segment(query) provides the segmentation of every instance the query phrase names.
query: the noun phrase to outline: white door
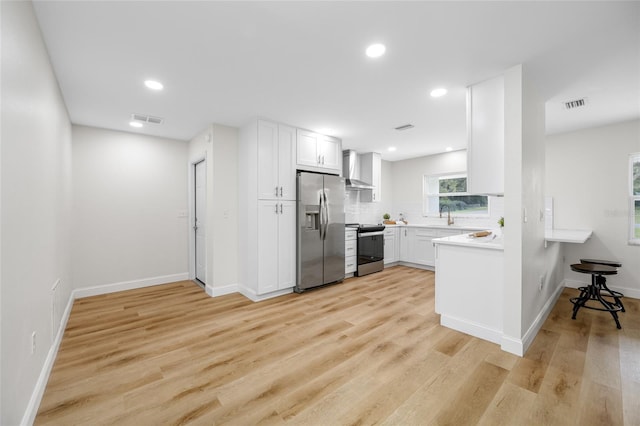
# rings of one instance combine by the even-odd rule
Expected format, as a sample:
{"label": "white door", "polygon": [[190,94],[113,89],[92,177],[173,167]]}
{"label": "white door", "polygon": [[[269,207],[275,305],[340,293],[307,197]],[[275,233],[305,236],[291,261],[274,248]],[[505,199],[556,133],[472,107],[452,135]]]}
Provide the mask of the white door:
{"label": "white door", "polygon": [[264,121],[258,121],[258,140],[257,142],[258,162],[257,166],[258,170],[258,199],[278,199],[280,192],[278,177],[278,125],[276,124]]}
{"label": "white door", "polygon": [[206,216],[206,164],[204,160],[194,164],[194,183],[195,189],[194,194],[194,222],[195,260],[195,278],[202,283],[206,284],[206,224],[205,220]]}

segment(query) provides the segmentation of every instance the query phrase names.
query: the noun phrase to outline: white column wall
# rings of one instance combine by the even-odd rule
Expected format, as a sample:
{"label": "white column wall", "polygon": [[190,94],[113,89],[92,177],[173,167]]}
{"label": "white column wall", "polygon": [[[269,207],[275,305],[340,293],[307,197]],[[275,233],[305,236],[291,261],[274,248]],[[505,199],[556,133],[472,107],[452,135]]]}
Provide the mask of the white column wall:
{"label": "white column wall", "polygon": [[[4,2],[0,3],[1,25],[1,87],[2,99],[1,124],[1,247],[0,298],[1,302],[0,425],[13,425],[32,422],[47,377],[41,372],[56,354],[52,344],[72,288],[70,268],[71,164],[71,124],[30,2]],[[36,332],[36,351],[31,351],[31,335]]]}
{"label": "white column wall", "polygon": [[[192,164],[202,159],[206,160],[207,211],[206,236],[207,265],[206,284],[207,293],[213,296],[225,294],[237,291],[238,279],[238,175],[238,129],[213,123],[190,141],[188,151],[188,175],[192,176]],[[193,184],[190,177],[189,184],[190,203],[193,202]],[[193,242],[190,236],[190,260],[193,253]],[[193,278],[193,265],[189,266]]]}

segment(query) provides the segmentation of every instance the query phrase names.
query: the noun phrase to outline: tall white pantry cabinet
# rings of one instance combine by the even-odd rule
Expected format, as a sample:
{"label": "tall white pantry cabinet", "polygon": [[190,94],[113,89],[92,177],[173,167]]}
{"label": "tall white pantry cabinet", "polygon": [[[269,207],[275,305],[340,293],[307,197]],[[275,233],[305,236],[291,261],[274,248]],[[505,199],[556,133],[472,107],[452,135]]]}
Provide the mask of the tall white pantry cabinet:
{"label": "tall white pantry cabinet", "polygon": [[241,129],[239,151],[239,188],[240,192],[239,205],[239,256],[244,265],[240,268],[239,281],[239,291],[252,300],[261,300],[266,297],[271,297],[290,292],[295,285],[295,230],[296,200],[295,188],[296,128],[263,120],[257,120]]}

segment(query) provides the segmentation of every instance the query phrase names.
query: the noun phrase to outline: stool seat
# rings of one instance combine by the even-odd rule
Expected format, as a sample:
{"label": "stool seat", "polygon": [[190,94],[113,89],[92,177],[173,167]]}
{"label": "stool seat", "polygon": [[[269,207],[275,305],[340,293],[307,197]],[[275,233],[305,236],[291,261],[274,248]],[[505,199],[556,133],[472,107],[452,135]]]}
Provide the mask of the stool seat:
{"label": "stool seat", "polygon": [[[575,272],[589,274],[591,275],[591,285],[579,288],[581,293],[579,297],[569,299],[574,305],[572,319],[576,319],[577,312],[582,307],[589,309],[609,312],[614,319],[618,329],[622,329],[616,312],[625,311],[618,297],[614,296],[614,302],[604,299],[601,291],[608,291],[604,283],[605,279],[602,275],[616,275],[618,271],[616,267],[603,264],[591,263],[570,264],[570,269]],[[585,305],[590,301],[598,301],[603,307]]]}
{"label": "stool seat", "polygon": [[622,265],[620,262],[608,260],[590,259],[580,259],[581,264],[582,263],[589,264],[597,264],[610,266],[615,267],[622,267]]}
{"label": "stool seat", "polygon": [[570,265],[571,270],[576,272],[597,275],[613,275],[617,274],[617,270],[615,267],[602,264],[588,263],[582,263],[578,264],[574,264]]}

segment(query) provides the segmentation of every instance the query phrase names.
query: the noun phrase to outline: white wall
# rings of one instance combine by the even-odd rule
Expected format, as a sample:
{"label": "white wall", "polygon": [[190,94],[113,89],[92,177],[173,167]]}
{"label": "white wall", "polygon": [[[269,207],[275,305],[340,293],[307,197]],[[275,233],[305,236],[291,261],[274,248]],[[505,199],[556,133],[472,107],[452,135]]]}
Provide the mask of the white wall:
{"label": "white wall", "polygon": [[188,142],[122,132],[73,125],[73,186],[74,194],[72,242],[73,266],[73,282],[76,289],[99,286],[113,286],[109,291],[130,287],[186,279],[188,268],[188,208],[186,164],[187,163]]}
{"label": "white wall", "polygon": [[584,285],[590,277],[570,271],[569,264],[578,263],[580,258],[593,258],[617,260],[623,264],[617,276],[607,278],[609,286],[617,288],[628,296],[640,298],[640,246],[628,245],[629,210],[628,175],[628,157],[630,153],[640,152],[640,120],[635,120],[602,127],[549,136],[546,143],[546,194],[554,198],[554,222],[556,228],[593,229],[593,236],[584,244],[565,244],[563,254],[566,259],[563,266],[564,275],[570,286]]}
{"label": "white wall", "polygon": [[[505,261],[504,336],[503,347],[507,346],[515,353],[524,352],[533,340],[561,289],[560,249],[553,245],[545,248],[544,235],[544,217],[540,215],[544,210],[545,167],[544,102],[538,95],[536,88],[526,66],[518,65],[505,72],[505,225],[504,249]],[[540,279],[544,281],[540,290]]]}
{"label": "white wall", "polygon": [[[410,224],[429,224],[446,225],[448,219],[439,217],[431,218],[423,217],[423,207],[422,203],[423,191],[423,175],[430,175],[461,172],[467,172],[467,153],[465,149],[446,153],[393,162],[390,169],[393,178],[390,191],[386,191],[384,197],[391,195],[393,204],[391,214],[394,219],[402,212]],[[502,198],[490,196],[489,200],[490,204],[490,218],[462,218],[454,216],[455,224],[462,225],[477,226],[487,228],[498,228],[497,219],[504,214],[503,202]]]}
{"label": "white wall", "polygon": [[[206,286],[208,295],[216,296],[237,291],[238,275],[238,129],[213,123],[189,142],[188,159],[185,163],[189,169],[189,176],[192,176],[193,163],[205,159],[206,163],[207,225],[206,233],[207,243],[207,261]],[[191,277],[195,276],[192,265],[190,265]],[[194,187],[190,179],[189,189]],[[191,201],[194,190],[190,189]],[[195,244],[189,243],[190,248]],[[193,237],[190,233],[190,242]]]}
{"label": "white wall", "polygon": [[393,199],[394,195],[393,186],[393,181],[392,162],[382,160],[381,165],[381,189],[380,193],[381,199],[377,202],[361,202],[360,197],[361,191],[349,190],[345,191],[345,223],[352,223],[375,224],[382,222],[384,213],[389,213],[393,219],[397,219],[397,214],[393,208]]}
{"label": "white wall", "polygon": [[[1,90],[2,94],[1,131],[1,286],[1,387],[0,425],[18,425],[30,408],[34,415],[41,395],[37,391],[37,383],[47,359],[53,357],[52,342],[71,290],[70,255],[69,240],[71,197],[71,125],[30,2],[1,2]],[[36,350],[31,354],[31,333],[36,331]],[[57,280],[61,280],[54,294],[51,288]],[[23,421],[29,422],[33,419],[26,416]]]}

